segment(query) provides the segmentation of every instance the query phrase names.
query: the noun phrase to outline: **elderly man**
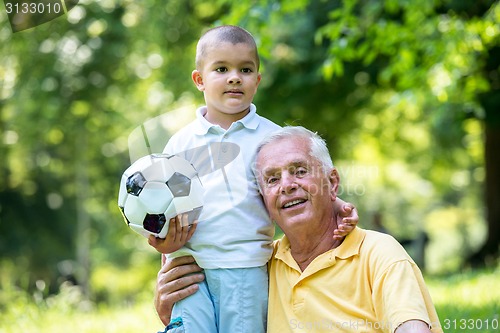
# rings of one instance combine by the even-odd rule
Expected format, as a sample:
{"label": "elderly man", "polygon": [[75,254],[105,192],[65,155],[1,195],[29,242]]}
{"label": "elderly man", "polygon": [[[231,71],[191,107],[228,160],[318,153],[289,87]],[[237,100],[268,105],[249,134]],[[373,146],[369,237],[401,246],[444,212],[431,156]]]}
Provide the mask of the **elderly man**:
{"label": "elderly man", "polygon": [[[284,127],[269,136],[258,146],[256,164],[257,178],[266,207],[271,217],[285,233],[284,237],[275,243],[274,255],[269,264],[269,292],[268,333],[305,332],[413,332],[417,333],[442,332],[438,317],[419,269],[413,261],[395,239],[388,235],[357,228],[342,240],[333,239],[332,235],[337,226],[332,204],[336,199],[339,182],[339,175],[334,167],[325,143],[319,136],[302,127]],[[172,265],[167,265],[163,274],[172,273],[171,279],[177,282],[158,281],[157,309],[176,299],[184,297],[196,289],[193,285],[187,289],[179,290],[182,286],[189,285],[201,276],[193,275],[175,280],[181,274],[195,271],[197,266],[189,265],[168,271]]]}

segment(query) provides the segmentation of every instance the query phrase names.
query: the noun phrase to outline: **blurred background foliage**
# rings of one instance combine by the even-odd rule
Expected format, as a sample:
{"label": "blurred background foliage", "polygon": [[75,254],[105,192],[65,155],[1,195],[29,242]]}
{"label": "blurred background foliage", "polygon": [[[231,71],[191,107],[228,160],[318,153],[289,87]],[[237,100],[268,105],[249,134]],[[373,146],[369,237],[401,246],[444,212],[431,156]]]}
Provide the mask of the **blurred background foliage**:
{"label": "blurred background foliage", "polygon": [[170,114],[162,134],[164,140],[194,115],[194,108],[204,102],[202,97],[190,80],[197,39],[205,29],[222,24],[237,24],[249,30],[257,40],[262,61],[263,80],[254,101],[260,114],[280,124],[299,124],[318,132],[327,140],[342,179],[341,198],[357,205],[362,227],[384,229],[403,242],[426,236],[426,253],[420,260],[427,273],[446,274],[476,266],[497,267],[500,231],[500,11],[499,1],[423,0],[347,0],[343,1],[267,0],[215,1],[187,0],[151,1],[86,0],[58,19],[20,33],[12,33],[5,10],[0,10],[0,219],[0,296],[0,311],[7,303],[8,288],[21,288],[45,303],[57,290],[70,295],[66,280],[79,285],[84,299],[94,302],[132,302],[151,296],[160,258],[141,237],[126,228],[116,204],[120,175],[130,163],[129,136],[138,125]]}

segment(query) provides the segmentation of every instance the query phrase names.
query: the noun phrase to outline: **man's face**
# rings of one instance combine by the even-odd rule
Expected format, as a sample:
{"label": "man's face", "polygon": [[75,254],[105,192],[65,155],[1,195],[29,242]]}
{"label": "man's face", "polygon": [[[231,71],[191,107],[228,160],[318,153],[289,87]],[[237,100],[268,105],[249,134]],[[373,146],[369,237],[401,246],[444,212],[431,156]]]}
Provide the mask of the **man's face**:
{"label": "man's face", "polygon": [[219,117],[238,115],[243,112],[247,112],[257,90],[261,77],[258,71],[258,67],[255,49],[249,45],[244,43],[233,44],[226,42],[221,42],[211,46],[207,49],[202,62],[202,68],[193,72],[193,80],[199,90],[204,92],[206,102],[210,116]]}
{"label": "man's face", "polygon": [[333,215],[333,207],[332,203],[336,198],[339,179],[336,169],[328,170],[323,170],[320,162],[314,158],[310,157],[310,140],[300,137],[290,137],[269,144],[263,147],[257,157],[257,175],[266,207],[271,217],[282,229],[285,233],[294,232],[308,231],[312,228],[320,227],[330,221]]}

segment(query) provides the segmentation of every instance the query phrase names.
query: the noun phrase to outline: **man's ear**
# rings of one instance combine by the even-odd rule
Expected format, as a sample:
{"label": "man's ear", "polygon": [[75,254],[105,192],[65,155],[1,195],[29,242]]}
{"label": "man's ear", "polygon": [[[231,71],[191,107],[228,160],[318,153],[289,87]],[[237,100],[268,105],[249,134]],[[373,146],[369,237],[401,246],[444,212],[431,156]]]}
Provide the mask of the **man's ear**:
{"label": "man's ear", "polygon": [[192,75],[192,79],[194,83],[199,91],[204,91],[205,87],[204,86],[203,79],[200,72],[197,70],[193,70]]}
{"label": "man's ear", "polygon": [[331,195],[332,201],[335,201],[337,197],[340,182],[340,178],[336,168],[333,168],[329,173],[329,175],[328,175],[331,186]]}

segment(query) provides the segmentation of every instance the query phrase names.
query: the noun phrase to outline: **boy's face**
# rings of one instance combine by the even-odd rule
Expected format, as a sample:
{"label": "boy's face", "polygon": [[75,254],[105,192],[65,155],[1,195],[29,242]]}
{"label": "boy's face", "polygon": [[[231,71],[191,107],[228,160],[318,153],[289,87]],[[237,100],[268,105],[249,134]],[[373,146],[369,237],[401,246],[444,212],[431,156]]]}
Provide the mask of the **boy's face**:
{"label": "boy's face", "polygon": [[244,117],[248,112],[249,108],[260,82],[261,76],[258,70],[257,60],[255,54],[255,49],[248,45],[243,43],[234,44],[227,42],[221,42],[208,47],[202,60],[202,67],[192,72],[192,78],[198,89],[204,93],[208,111],[205,117],[212,123],[228,128],[232,122],[236,121]]}

